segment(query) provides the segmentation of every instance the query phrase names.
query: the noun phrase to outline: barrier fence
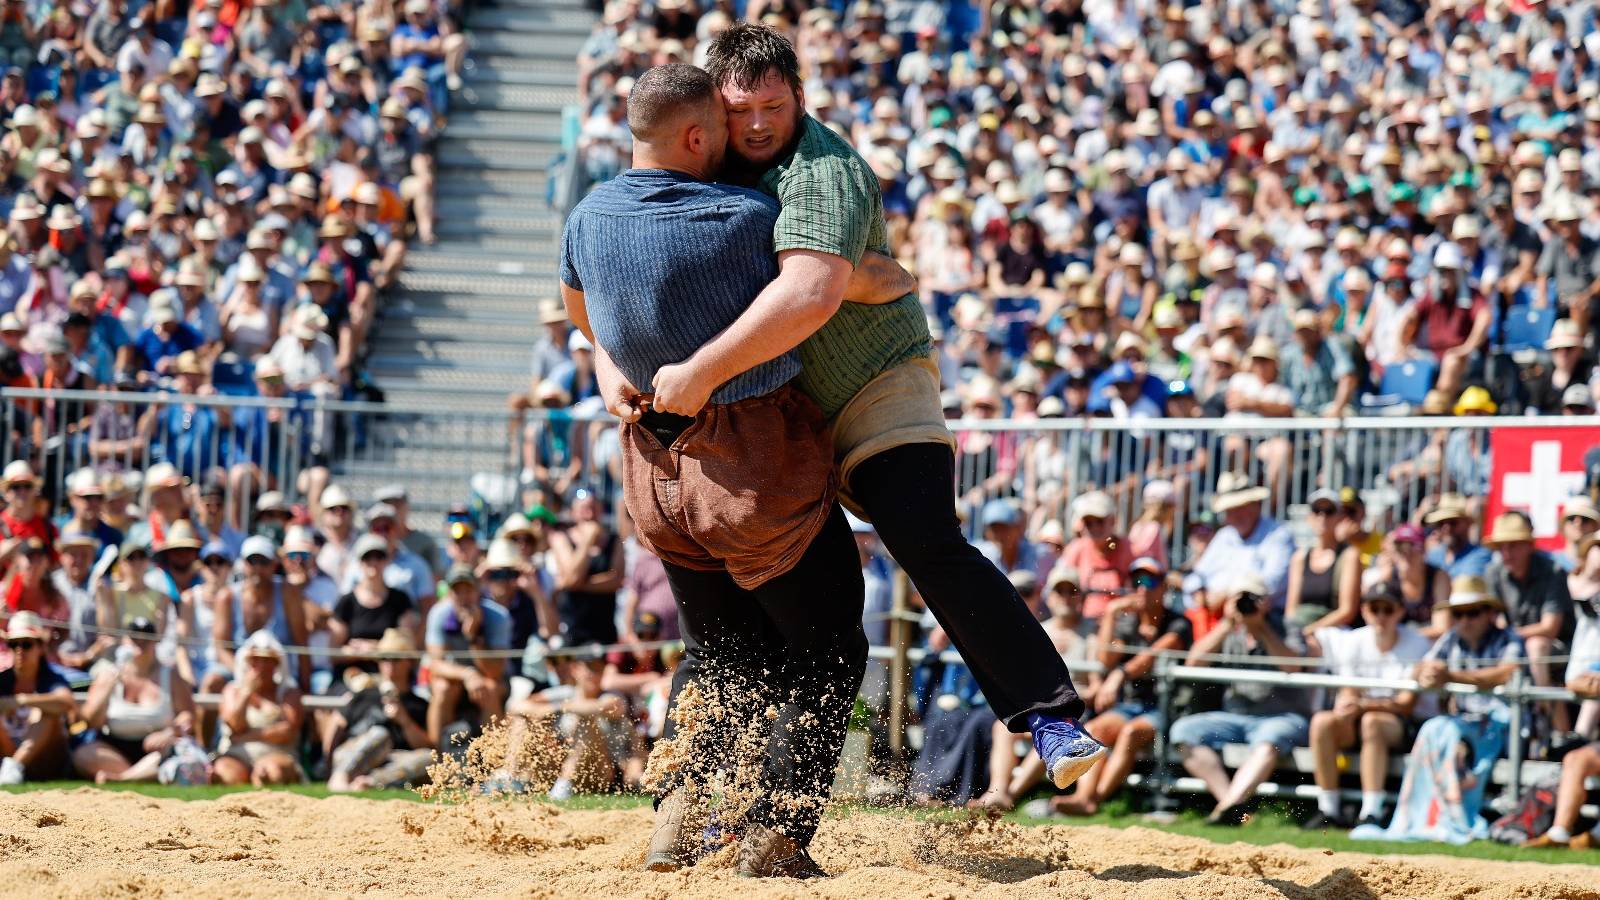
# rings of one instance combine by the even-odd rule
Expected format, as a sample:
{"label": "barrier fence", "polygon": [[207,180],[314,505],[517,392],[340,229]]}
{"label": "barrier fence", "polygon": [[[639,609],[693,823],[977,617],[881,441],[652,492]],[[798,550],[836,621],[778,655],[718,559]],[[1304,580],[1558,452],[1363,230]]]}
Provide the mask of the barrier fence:
{"label": "barrier fence", "polygon": [[[595,408],[485,412],[340,401],[308,395],[277,397],[198,396],[167,392],[74,391],[4,388],[0,390],[0,454],[7,460],[27,457],[41,470],[45,495],[64,503],[66,477],[76,468],[89,465],[108,473],[134,472],[156,461],[171,462],[193,480],[214,470],[231,471],[229,506],[247,519],[251,497],[268,487],[282,491],[293,501],[313,494],[330,477],[359,497],[382,483],[401,482],[409,487],[418,528],[438,524],[452,505],[470,502],[481,527],[491,528],[509,511],[560,498],[583,486],[615,502],[620,493],[619,446],[614,419]],[[980,508],[991,498],[1015,498],[1027,510],[1031,529],[1053,519],[1066,526],[1072,499],[1091,489],[1109,493],[1124,528],[1140,514],[1143,487],[1155,478],[1172,481],[1178,500],[1170,530],[1172,560],[1183,561],[1186,525],[1206,510],[1217,479],[1225,471],[1243,472],[1272,491],[1266,509],[1282,521],[1318,488],[1356,487],[1364,497],[1374,527],[1382,528],[1408,516],[1424,499],[1448,491],[1482,497],[1491,477],[1490,428],[1591,428],[1600,426],[1600,417],[1380,417],[1255,419],[1117,419],[953,420],[959,505],[972,537],[978,537]]]}
{"label": "barrier fence", "polygon": [[[1424,688],[1411,678],[1388,679],[1229,666],[1241,662],[1238,656],[1126,648],[1138,652],[1150,652],[1157,660],[1151,676],[1155,680],[1161,720],[1169,726],[1188,710],[1177,709],[1175,700],[1180,683],[1228,685],[1254,683],[1294,690],[1353,688],[1363,690],[1381,689],[1441,695],[1488,694],[1501,698],[1509,706],[1508,739],[1504,769],[1502,803],[1520,796],[1525,783],[1528,703],[1584,701],[1567,688],[1534,686],[1523,669],[1517,670],[1507,684],[1489,689],[1451,682],[1436,688]],[[890,646],[872,646],[868,658],[890,663],[892,675],[888,693],[888,721],[906,722],[912,666],[930,661],[961,666],[961,656],[953,650],[934,653],[900,643]],[[1158,808],[1168,808],[1179,789],[1174,754],[1166,729],[1158,729],[1152,753],[1154,758],[1151,776],[1130,779],[1130,785],[1151,790]],[[604,646],[553,647],[538,654],[540,660],[575,657],[596,658],[613,652],[681,647],[678,641],[654,641]],[[284,648],[292,660],[301,656],[335,656],[351,659],[428,659],[428,651],[385,652],[310,646],[292,646]],[[528,659],[524,649],[480,650],[447,653],[452,660],[463,661],[479,658]],[[1304,667],[1320,664],[1317,657],[1248,657],[1249,664]],[[348,697],[307,695],[307,706],[320,709],[341,709]],[[1080,676],[1105,671],[1097,661],[1073,661],[1073,674]],[[77,625],[88,634],[134,635],[124,629]],[[210,640],[193,639],[174,642],[180,648],[203,649],[212,645]],[[196,693],[196,702],[205,707],[217,704],[220,695]],[[1559,665],[1570,657],[1558,656],[1526,661]],[[1398,748],[1394,758],[1404,759],[1410,748]],[[74,623],[49,622],[63,631]]]}

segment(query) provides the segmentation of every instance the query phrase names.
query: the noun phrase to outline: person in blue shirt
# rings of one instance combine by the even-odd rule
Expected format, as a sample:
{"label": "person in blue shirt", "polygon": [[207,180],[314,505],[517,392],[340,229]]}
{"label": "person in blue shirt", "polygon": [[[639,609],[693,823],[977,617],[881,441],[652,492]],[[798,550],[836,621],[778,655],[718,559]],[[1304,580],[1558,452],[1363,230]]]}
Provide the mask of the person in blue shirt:
{"label": "person in blue shirt", "polygon": [[1114,386],[1127,381],[1137,385],[1139,395],[1151,402],[1142,406],[1152,417],[1160,417],[1167,398],[1167,385],[1165,381],[1149,373],[1142,342],[1118,340],[1116,356],[1117,362],[1096,376],[1091,383],[1087,408],[1090,413],[1110,412],[1113,407]]}
{"label": "person in blue shirt", "polygon": [[1474,522],[1463,497],[1447,493],[1441,497],[1437,506],[1424,517],[1424,523],[1431,531],[1430,547],[1426,556],[1427,563],[1446,572],[1452,578],[1471,575],[1480,576],[1484,574],[1494,554],[1489,548],[1472,543],[1470,537]]}
{"label": "person in blue shirt", "polygon": [[139,333],[133,343],[139,354],[140,372],[166,375],[173,373],[173,365],[180,354],[200,348],[205,343],[200,333],[191,326],[178,320],[176,310],[169,306],[157,306],[150,311],[151,325]]}
{"label": "person in blue shirt", "polygon": [[[226,408],[191,403],[181,400],[152,410],[149,414],[155,416],[151,445],[155,458],[175,465],[185,477],[198,480],[215,465],[226,465],[231,446],[222,440],[226,433],[218,411]],[[173,360],[169,368],[174,374],[173,384],[176,394],[194,396],[205,382],[207,369],[194,351],[184,351]]]}
{"label": "person in blue shirt", "polygon": [[447,571],[445,582],[448,594],[430,609],[425,626],[425,644],[429,657],[431,697],[427,718],[428,736],[435,746],[445,747],[450,733],[474,732],[502,713],[507,694],[504,659],[494,657],[454,658],[454,654],[510,648],[512,622],[505,608],[483,596],[474,568],[458,562]]}
{"label": "person in blue shirt", "polygon": [[68,492],[71,512],[57,521],[61,534],[84,534],[94,538],[96,559],[108,547],[116,547],[122,543],[123,533],[105,522],[101,517],[104,508],[105,490],[97,472],[92,468],[82,468],[72,473],[68,480]]}
{"label": "person in blue shirt", "polygon": [[1265,512],[1263,502],[1271,495],[1268,488],[1251,485],[1248,477],[1236,472],[1225,472],[1218,480],[1212,508],[1226,522],[1194,565],[1184,584],[1186,603],[1191,609],[1203,603],[1217,604],[1222,599],[1218,589],[1224,589],[1243,572],[1251,572],[1263,580],[1270,609],[1281,611],[1285,602],[1290,561],[1295,548],[1290,530]]}

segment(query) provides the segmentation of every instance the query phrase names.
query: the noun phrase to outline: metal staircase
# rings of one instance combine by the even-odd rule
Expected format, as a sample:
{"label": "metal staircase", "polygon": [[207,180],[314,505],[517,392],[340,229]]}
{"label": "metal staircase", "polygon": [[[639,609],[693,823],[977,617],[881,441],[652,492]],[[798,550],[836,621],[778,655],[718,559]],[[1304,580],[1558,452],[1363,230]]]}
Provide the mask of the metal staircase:
{"label": "metal staircase", "polygon": [[530,349],[538,330],[538,300],[555,296],[559,218],[545,203],[546,167],[561,150],[563,107],[576,102],[576,58],[596,19],[581,0],[497,0],[490,6],[476,4],[465,20],[471,48],[462,90],[453,97],[448,123],[436,146],[437,244],[411,248],[396,287],[380,305],[381,321],[366,366],[389,405],[399,410],[433,409],[448,415],[439,420],[397,413],[376,418],[335,451],[335,478],[362,498],[381,482],[400,481],[411,486],[419,527],[434,525],[450,503],[466,499],[465,474],[508,471],[504,425],[495,421],[511,391],[526,389]]}

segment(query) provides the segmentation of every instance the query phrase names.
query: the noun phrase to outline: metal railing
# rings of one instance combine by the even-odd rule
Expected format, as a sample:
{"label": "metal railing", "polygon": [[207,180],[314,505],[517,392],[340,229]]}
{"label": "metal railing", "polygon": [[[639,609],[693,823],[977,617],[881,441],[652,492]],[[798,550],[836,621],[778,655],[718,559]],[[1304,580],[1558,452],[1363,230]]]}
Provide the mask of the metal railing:
{"label": "metal railing", "polygon": [[245,397],[116,391],[79,391],[6,388],[0,391],[0,459],[28,459],[42,480],[42,491],[57,507],[66,505],[66,480],[79,468],[92,468],[111,480],[120,479],[130,491],[141,483],[144,470],[157,463],[170,463],[193,481],[215,472],[240,473],[226,482],[227,502],[237,504],[246,471],[258,491],[292,486],[311,454],[312,414],[295,398]]}
{"label": "metal railing", "polygon": [[[112,473],[170,460],[193,479],[209,469],[255,468],[260,480],[296,499],[312,489],[303,473],[320,468],[358,497],[382,483],[399,482],[410,488],[420,527],[430,527],[451,505],[472,500],[486,528],[510,511],[583,486],[613,501],[621,498],[615,421],[599,409],[481,412],[332,400],[309,396],[275,398],[0,388],[0,456],[31,459],[41,469],[47,495],[61,499],[66,475],[87,464]],[[1090,489],[1107,491],[1125,528],[1139,517],[1143,487],[1156,478],[1172,481],[1178,502],[1168,526],[1170,558],[1182,561],[1187,525],[1208,508],[1215,484],[1224,471],[1242,472],[1271,491],[1266,511],[1284,521],[1318,488],[1357,487],[1366,502],[1373,528],[1382,529],[1409,516],[1424,499],[1446,491],[1481,497],[1490,477],[1489,428],[1600,426],[1600,416],[1475,418],[1107,419],[955,420],[958,499],[970,536],[979,537],[981,507],[992,498],[1015,498],[1027,509],[1032,530],[1053,519],[1068,527],[1071,501]]]}

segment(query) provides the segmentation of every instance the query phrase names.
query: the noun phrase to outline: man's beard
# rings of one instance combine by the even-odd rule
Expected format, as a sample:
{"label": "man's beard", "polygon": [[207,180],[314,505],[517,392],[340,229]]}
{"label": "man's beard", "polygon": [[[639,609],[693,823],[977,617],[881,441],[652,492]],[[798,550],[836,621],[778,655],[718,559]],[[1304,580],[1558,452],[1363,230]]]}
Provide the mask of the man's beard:
{"label": "man's beard", "polygon": [[764,174],[781,160],[792,154],[800,139],[803,127],[803,111],[795,115],[793,131],[788,141],[767,161],[754,161],[740,153],[734,141],[729,139],[717,179],[722,182],[745,186],[754,186]]}

